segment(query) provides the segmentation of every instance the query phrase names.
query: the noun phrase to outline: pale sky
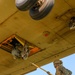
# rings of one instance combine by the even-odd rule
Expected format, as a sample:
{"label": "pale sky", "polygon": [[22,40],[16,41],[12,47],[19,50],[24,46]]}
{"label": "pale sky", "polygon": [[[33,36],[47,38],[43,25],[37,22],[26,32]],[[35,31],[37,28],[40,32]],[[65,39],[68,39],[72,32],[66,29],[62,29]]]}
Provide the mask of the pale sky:
{"label": "pale sky", "polygon": [[[75,75],[75,54],[71,54],[73,55],[70,55],[66,57],[61,59],[63,61],[63,65],[68,69],[72,71],[72,75]],[[48,71],[53,75],[55,75],[55,69],[53,65],[53,63],[49,63],[49,64],[42,66],[42,68]],[[45,73],[45,72],[38,68],[38,69],[34,71],[27,74],[24,75],[49,75]]]}

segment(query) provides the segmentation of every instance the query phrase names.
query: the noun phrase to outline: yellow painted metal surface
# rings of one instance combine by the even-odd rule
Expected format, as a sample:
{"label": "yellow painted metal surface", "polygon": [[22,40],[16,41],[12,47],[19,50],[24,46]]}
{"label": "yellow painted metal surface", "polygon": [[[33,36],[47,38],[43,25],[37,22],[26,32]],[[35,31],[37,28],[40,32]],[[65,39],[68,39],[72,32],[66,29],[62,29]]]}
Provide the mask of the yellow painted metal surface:
{"label": "yellow painted metal surface", "polygon": [[[51,12],[43,19],[39,21],[33,20],[29,15],[28,11],[23,11],[23,12],[16,9],[14,0],[1,0],[0,3],[0,43],[7,38],[12,35],[15,34],[19,36],[24,39],[42,49],[41,50],[41,51],[31,56],[26,60],[19,59],[15,60],[13,58],[11,54],[12,53],[9,53],[0,48],[0,75],[20,75],[26,73],[27,73],[36,69],[36,68],[29,63],[29,61],[34,62],[32,63],[37,63],[37,65],[41,66],[51,62],[55,60],[56,59],[65,57],[71,54],[75,53],[75,30],[70,30],[68,24],[69,19],[73,16],[75,12],[74,11],[71,13],[65,13],[70,9],[75,9],[75,0],[55,0],[55,4]],[[45,31],[49,32],[48,36],[45,36],[44,32],[47,32]]]}

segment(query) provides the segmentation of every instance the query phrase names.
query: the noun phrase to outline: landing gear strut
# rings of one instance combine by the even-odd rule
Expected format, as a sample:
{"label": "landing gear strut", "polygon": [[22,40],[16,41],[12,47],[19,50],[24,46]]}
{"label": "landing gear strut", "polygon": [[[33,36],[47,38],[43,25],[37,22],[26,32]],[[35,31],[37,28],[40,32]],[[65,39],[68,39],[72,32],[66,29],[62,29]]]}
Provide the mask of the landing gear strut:
{"label": "landing gear strut", "polygon": [[16,7],[20,10],[23,11],[29,10],[29,13],[32,19],[37,20],[39,20],[43,18],[48,15],[54,5],[54,0],[15,0]]}

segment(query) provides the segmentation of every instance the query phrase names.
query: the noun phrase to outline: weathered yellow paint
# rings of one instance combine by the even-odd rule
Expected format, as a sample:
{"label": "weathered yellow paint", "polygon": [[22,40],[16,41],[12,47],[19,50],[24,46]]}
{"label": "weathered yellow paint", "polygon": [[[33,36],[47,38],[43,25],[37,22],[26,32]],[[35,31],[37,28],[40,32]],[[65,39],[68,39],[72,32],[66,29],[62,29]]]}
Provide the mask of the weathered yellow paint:
{"label": "weathered yellow paint", "polygon": [[[41,50],[41,51],[31,56],[26,60],[25,61],[21,59],[14,60],[11,54],[7,52],[0,48],[0,75],[4,75],[8,74],[15,75],[19,75],[30,72],[31,71],[35,69],[37,69],[28,62],[30,61],[34,63],[37,63],[37,65],[41,66],[51,62],[58,58],[62,58],[72,54],[75,53],[75,30],[70,30],[68,26],[68,22],[71,17],[75,15],[74,14],[68,13],[65,15],[64,13],[68,11],[70,9],[75,8],[75,0],[55,0],[55,4],[51,12],[43,19],[39,21],[36,21],[30,18],[28,11],[23,11],[23,12],[16,9],[14,0],[1,0],[0,3],[0,42],[4,41],[5,39],[14,34],[18,35],[19,36],[24,39],[42,49]],[[50,33],[47,37],[42,34],[46,31],[50,32]],[[22,44],[24,43],[22,42],[21,42]],[[75,13],[74,11],[73,13]]]}

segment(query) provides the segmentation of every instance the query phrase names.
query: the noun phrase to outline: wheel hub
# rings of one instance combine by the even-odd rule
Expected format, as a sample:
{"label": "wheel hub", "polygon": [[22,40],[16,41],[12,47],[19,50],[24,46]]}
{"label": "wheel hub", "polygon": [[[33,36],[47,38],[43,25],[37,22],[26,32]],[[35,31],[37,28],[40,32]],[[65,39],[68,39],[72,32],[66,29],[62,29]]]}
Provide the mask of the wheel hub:
{"label": "wheel hub", "polygon": [[39,9],[41,7],[45,0],[38,0],[38,1],[33,7],[34,12],[35,11]]}

